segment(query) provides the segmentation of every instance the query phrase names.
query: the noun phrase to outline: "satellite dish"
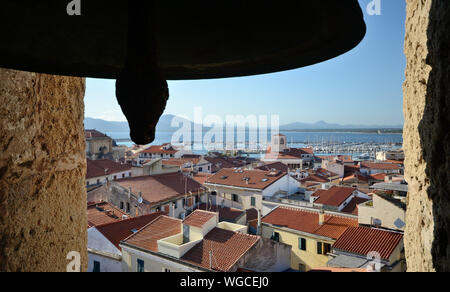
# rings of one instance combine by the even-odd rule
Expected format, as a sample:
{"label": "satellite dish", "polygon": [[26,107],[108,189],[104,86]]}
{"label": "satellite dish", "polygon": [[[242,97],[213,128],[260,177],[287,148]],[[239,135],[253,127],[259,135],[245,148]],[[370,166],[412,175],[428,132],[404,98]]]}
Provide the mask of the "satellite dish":
{"label": "satellite dish", "polygon": [[138,198],[138,203],[141,204],[143,203],[143,198],[141,197]]}

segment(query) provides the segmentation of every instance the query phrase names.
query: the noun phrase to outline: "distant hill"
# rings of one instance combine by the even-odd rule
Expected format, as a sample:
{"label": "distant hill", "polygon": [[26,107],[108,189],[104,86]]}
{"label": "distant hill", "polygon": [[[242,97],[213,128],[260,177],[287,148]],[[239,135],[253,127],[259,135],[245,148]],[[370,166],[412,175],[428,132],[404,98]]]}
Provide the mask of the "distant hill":
{"label": "distant hill", "polygon": [[[87,117],[84,121],[85,129],[94,129],[98,130],[102,132],[129,132],[129,127],[127,122],[119,122],[107,121],[100,119],[96,119]],[[166,114],[168,115],[162,115],[157,125],[156,130],[159,132],[174,132],[178,130],[182,125],[181,123],[178,127],[171,127],[172,119],[177,118],[184,123],[191,123],[191,129],[194,129],[194,123],[188,120],[178,117],[174,115]]]}

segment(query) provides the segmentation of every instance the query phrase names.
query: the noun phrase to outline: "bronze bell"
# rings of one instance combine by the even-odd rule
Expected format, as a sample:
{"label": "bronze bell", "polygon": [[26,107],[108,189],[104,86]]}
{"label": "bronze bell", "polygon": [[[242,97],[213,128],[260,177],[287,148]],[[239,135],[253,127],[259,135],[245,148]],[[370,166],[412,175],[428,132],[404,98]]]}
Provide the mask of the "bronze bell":
{"label": "bronze bell", "polygon": [[362,12],[357,0],[336,1],[328,0],[298,0],[294,1],[272,0],[198,0],[194,1],[166,0],[127,1],[111,0],[79,0],[81,15],[68,15],[70,0],[2,0],[0,12],[0,67],[60,75],[116,79],[116,95],[130,126],[132,140],[138,144],[148,144],[154,140],[155,127],[164,109],[169,94],[166,80],[206,79],[244,76],[288,70],[310,65],[336,57],[354,48],[364,37],[366,30]]}

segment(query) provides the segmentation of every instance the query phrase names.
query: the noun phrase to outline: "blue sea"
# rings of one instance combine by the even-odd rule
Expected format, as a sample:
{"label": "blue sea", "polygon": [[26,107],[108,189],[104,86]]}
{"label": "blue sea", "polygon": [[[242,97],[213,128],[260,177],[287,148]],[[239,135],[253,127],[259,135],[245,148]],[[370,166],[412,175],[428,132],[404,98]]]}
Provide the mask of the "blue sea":
{"label": "blue sea", "polygon": [[[386,134],[364,133],[355,133],[347,132],[349,133],[326,132],[280,132],[287,136],[287,141],[294,147],[301,147],[305,145],[318,144],[361,143],[388,144],[399,144],[403,143],[403,139],[402,134]],[[123,140],[117,143],[120,145],[132,146],[134,143],[130,140],[128,132],[109,132],[107,135],[114,139],[118,139]],[[157,132],[156,134],[155,141],[151,144],[160,145],[164,143],[168,143],[172,141],[173,132]],[[249,134],[246,132],[246,141],[248,141]],[[270,132],[267,137],[267,141],[270,141]]]}

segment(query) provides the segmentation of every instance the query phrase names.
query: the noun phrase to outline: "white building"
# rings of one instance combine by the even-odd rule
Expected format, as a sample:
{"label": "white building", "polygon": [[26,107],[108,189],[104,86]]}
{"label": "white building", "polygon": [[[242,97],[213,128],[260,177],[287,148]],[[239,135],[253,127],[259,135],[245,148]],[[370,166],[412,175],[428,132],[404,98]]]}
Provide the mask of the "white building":
{"label": "white building", "polygon": [[262,201],[290,195],[299,191],[300,184],[297,180],[286,173],[279,171],[245,170],[237,168],[235,169],[223,169],[208,179],[204,184],[209,190],[213,194],[212,199],[212,204],[223,205],[232,208],[243,210],[254,208],[262,211]]}
{"label": "white building", "polygon": [[88,272],[122,272],[122,250],[118,243],[136,232],[163,214],[162,212],[153,214],[127,219],[92,227],[88,229]]}
{"label": "white building", "polygon": [[126,164],[118,163],[108,159],[96,160],[91,160],[87,160],[86,185],[88,187],[103,184],[107,182],[125,178],[128,178],[132,176],[132,165]]}

